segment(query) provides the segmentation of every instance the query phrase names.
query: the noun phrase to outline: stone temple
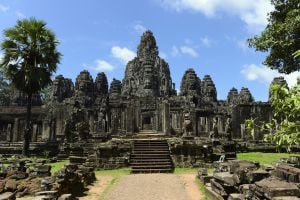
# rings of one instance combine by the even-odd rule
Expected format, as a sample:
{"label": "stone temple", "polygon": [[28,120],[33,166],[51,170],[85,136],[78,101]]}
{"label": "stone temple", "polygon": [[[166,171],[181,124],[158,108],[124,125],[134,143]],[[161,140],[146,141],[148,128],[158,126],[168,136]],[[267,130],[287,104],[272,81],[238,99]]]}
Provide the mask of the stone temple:
{"label": "stone temple", "polygon": [[[133,145],[132,141],[136,138],[166,138],[171,149],[173,158],[181,156],[182,162],[186,163],[184,159],[192,157],[197,161],[208,155],[201,150],[211,138],[217,138],[223,141],[243,141],[248,139],[245,129],[245,119],[255,118],[259,121],[268,121],[271,117],[271,110],[269,102],[255,102],[248,88],[243,88],[239,91],[233,87],[229,92],[226,100],[218,100],[216,87],[213,80],[209,75],[198,76],[193,68],[188,68],[182,76],[180,91],[176,91],[175,86],[172,80],[168,63],[164,59],[160,58],[157,43],[151,31],[145,31],[141,37],[140,43],[137,48],[137,56],[127,63],[123,80],[113,79],[109,85],[105,73],[99,73],[94,81],[88,70],[82,70],[73,84],[72,80],[61,75],[57,76],[53,82],[50,102],[43,106],[39,95],[35,96],[33,102],[31,150],[38,153],[40,149],[55,149],[56,154],[72,154],[72,144],[87,144],[83,147],[92,146],[98,157],[102,159],[107,152],[107,164],[111,158],[126,157],[126,152],[130,154]],[[0,153],[9,153],[17,150],[18,144],[23,140],[22,135],[25,124],[26,98],[22,93],[16,92],[12,106],[0,106],[0,139],[2,143]],[[257,131],[254,140],[262,140],[263,134]],[[189,144],[188,148],[184,148],[184,144]],[[110,149],[109,153],[102,149]],[[117,153],[112,149],[117,148]],[[196,150],[199,146],[200,150]]]}

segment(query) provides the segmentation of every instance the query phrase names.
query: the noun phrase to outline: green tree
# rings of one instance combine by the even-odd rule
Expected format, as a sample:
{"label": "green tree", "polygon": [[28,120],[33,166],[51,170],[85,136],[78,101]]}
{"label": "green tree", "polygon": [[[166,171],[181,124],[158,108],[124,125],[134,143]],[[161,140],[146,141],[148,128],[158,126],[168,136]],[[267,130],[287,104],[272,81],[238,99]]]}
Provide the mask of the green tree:
{"label": "green tree", "polygon": [[28,19],[18,20],[16,25],[14,27],[4,30],[4,39],[0,46],[4,52],[3,60],[0,66],[3,70],[6,76],[11,82],[15,88],[27,94],[27,103],[26,126],[24,133],[23,152],[22,150],[23,155],[28,156],[28,153],[31,135],[31,107],[32,95],[39,92],[44,88],[51,83],[51,74],[56,71],[57,65],[59,63],[61,55],[57,50],[58,41],[57,41],[53,32],[47,28],[45,22],[32,18]]}
{"label": "green tree", "polygon": [[41,90],[40,94],[42,99],[42,103],[44,104],[48,104],[51,99],[52,85],[53,84],[49,85]]}
{"label": "green tree", "polygon": [[0,106],[6,106],[10,105],[11,102],[12,88],[8,81],[5,77],[2,71],[0,69]]}
{"label": "green tree", "polygon": [[299,0],[271,0],[271,2],[274,6],[274,11],[269,14],[268,23],[267,27],[265,29],[259,36],[257,35],[252,38],[248,39],[249,46],[254,48],[258,51],[267,52],[268,54],[264,62],[264,64],[271,68],[271,69],[275,69],[282,73],[286,73],[288,74],[294,71],[300,70],[300,57],[294,56],[293,53],[300,49],[300,7]]}
{"label": "green tree", "polygon": [[270,89],[271,95],[271,99],[270,99],[273,110],[274,116],[273,122],[266,124],[266,127],[274,132],[266,135],[266,139],[275,143],[279,148],[284,145],[287,146],[287,149],[289,152],[292,145],[299,145],[300,141],[300,120],[299,122],[300,116],[300,86],[297,85],[289,89],[285,86],[273,84]]}
{"label": "green tree", "polygon": [[[285,85],[281,85],[273,84],[270,88],[270,97],[271,104],[273,111],[273,118],[271,122],[265,123],[260,127],[260,131],[267,133],[265,136],[265,140],[274,143],[279,151],[282,147],[286,147],[287,151],[291,151],[292,145],[300,145],[300,120],[300,85],[295,86],[290,89]],[[252,119],[246,120],[247,129],[252,130],[254,126]]]}

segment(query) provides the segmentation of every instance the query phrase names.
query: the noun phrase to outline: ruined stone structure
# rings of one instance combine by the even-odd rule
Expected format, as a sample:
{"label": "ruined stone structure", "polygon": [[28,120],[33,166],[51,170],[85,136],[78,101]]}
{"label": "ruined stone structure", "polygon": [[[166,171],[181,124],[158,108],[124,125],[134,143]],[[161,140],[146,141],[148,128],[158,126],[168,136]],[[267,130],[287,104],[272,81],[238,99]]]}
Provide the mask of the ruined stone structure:
{"label": "ruined stone structure", "polygon": [[[95,80],[86,69],[78,75],[74,84],[72,80],[61,75],[57,76],[53,82],[53,88],[50,102],[46,105],[39,104],[38,97],[34,98],[36,102],[33,107],[33,118],[32,123],[33,129],[32,142],[71,142],[86,139],[97,141],[104,141],[112,137],[125,137],[133,134],[156,133],[169,137],[208,138],[211,131],[218,132],[217,136],[235,139],[241,139],[246,138],[244,120],[252,117],[264,121],[270,120],[271,114],[270,103],[255,102],[248,88],[242,88],[240,92],[234,88],[229,91],[227,100],[217,100],[217,90],[212,78],[208,75],[200,76],[191,68],[187,69],[183,76],[178,94],[172,81],[168,63],[164,59],[160,58],[157,44],[152,32],[147,31],[142,35],[140,43],[137,48],[137,56],[127,63],[124,77],[122,81],[114,79],[109,85],[105,73],[99,73]],[[10,106],[0,106],[0,141],[17,142],[23,140],[22,135],[25,117],[24,98],[19,95],[15,104]],[[262,135],[257,132],[257,139],[261,139]],[[228,124],[230,120],[230,130]]]}

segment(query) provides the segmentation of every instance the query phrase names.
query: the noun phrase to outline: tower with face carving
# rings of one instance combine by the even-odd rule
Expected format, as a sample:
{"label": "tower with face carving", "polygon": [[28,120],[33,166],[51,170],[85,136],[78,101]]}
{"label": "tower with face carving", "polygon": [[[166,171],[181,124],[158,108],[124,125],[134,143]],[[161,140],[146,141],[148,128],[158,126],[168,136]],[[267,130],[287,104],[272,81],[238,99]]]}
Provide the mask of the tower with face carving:
{"label": "tower with face carving", "polygon": [[158,48],[156,44],[156,41],[151,31],[146,31],[142,36],[139,44],[137,50],[137,56],[133,60],[128,63],[126,67],[125,76],[122,83],[122,96],[126,96],[131,97],[135,96],[140,97],[154,97],[169,96],[175,93],[170,75],[169,65],[162,59],[159,56]]}

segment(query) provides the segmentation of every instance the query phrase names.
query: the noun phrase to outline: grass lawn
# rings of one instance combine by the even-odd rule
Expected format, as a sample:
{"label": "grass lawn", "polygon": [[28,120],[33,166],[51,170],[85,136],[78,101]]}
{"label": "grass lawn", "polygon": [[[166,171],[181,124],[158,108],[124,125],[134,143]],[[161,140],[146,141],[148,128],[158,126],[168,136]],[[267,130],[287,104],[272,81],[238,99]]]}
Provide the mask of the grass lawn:
{"label": "grass lawn", "polygon": [[281,158],[288,158],[289,156],[296,155],[300,156],[300,154],[296,154],[282,153],[266,153],[256,152],[253,152],[249,153],[237,153],[237,159],[241,160],[245,160],[256,161],[260,163],[261,164],[270,164],[274,161],[276,161],[280,159]]}
{"label": "grass lawn", "polygon": [[130,168],[119,168],[121,169],[105,170],[97,170],[95,173],[98,175],[110,175],[115,176],[122,175],[126,175],[130,174],[131,170]]}
{"label": "grass lawn", "polygon": [[176,167],[174,171],[175,174],[180,174],[193,173],[197,174],[198,170],[198,168],[182,168]]}
{"label": "grass lawn", "polygon": [[65,161],[61,161],[54,163],[48,163],[46,164],[51,166],[51,174],[53,174],[63,168],[65,164],[66,164],[70,161],[67,160],[63,160]]}

